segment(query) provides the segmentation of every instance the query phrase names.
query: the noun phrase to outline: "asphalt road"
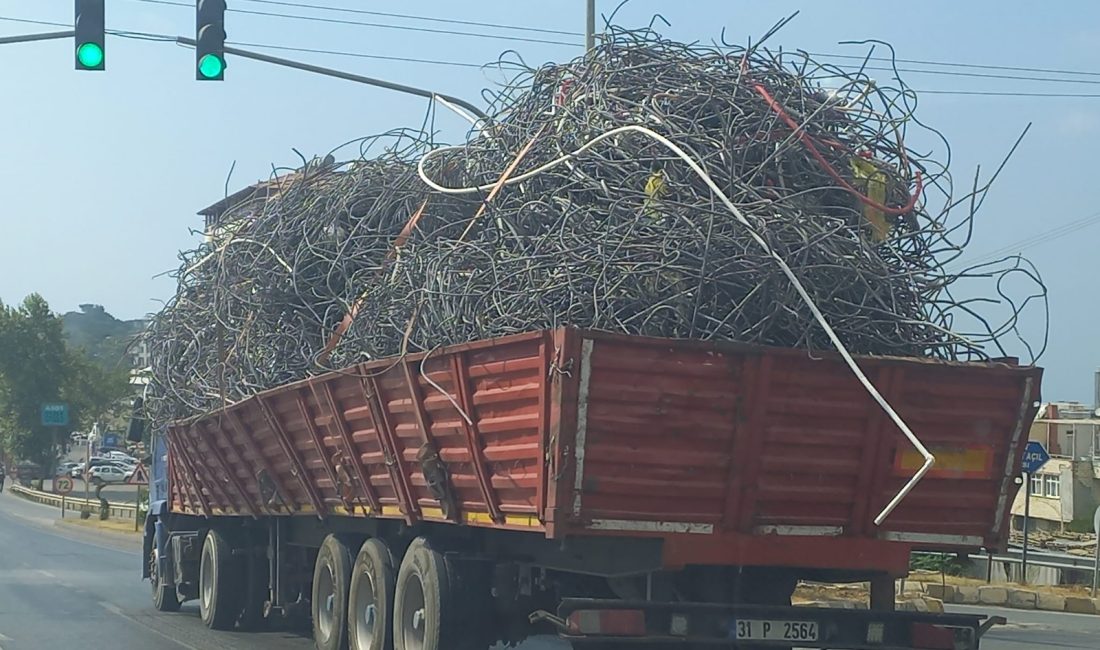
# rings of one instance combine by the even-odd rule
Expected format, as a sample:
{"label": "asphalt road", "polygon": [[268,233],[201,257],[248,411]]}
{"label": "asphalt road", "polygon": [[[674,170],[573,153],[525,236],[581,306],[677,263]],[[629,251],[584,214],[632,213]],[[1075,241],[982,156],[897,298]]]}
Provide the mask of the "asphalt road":
{"label": "asphalt road", "polygon": [[[312,640],[289,632],[245,633],[213,633],[201,625],[196,606],[189,604],[179,614],[161,614],[151,608],[148,585],[140,580],[140,539],[106,535],[68,524],[58,524],[55,509],[24,501],[6,491],[0,495],[0,650],[33,650],[75,648],[87,650],[312,650]],[[1063,650],[1095,650],[1100,647],[1100,617],[955,606],[951,611],[1005,615],[1011,624],[990,632],[982,646],[986,650],[1034,650],[1042,647]],[[569,646],[550,639],[537,639],[521,645],[521,650],[563,650]]]}

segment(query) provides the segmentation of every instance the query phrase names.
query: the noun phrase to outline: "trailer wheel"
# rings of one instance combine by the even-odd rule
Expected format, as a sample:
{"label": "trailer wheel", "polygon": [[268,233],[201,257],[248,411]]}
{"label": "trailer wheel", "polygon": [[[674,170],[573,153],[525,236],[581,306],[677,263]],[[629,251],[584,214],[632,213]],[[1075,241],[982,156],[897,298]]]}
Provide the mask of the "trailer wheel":
{"label": "trailer wheel", "polygon": [[158,569],[158,552],[154,545],[150,559],[150,578],[154,608],[158,611],[165,612],[175,612],[179,611],[181,604],[174,585],[170,584],[163,584]]}
{"label": "trailer wheel", "polygon": [[461,582],[461,576],[454,573],[459,568],[450,566],[442,554],[425,537],[418,537],[407,549],[398,574],[394,602],[393,629],[395,650],[474,650],[487,648],[489,644],[483,642],[484,630],[471,629],[470,621],[463,618],[469,608],[463,605],[474,594],[454,593],[455,585]]}
{"label": "trailer wheel", "polygon": [[233,556],[231,546],[222,534],[212,529],[207,533],[202,550],[200,564],[199,589],[200,613],[202,622],[208,627],[215,630],[228,630],[233,628],[241,610],[240,585],[241,573],[239,560]]}
{"label": "trailer wheel", "polygon": [[348,623],[349,643],[351,650],[393,650],[393,619],[392,615],[395,587],[395,571],[392,553],[385,543],[376,538],[366,540],[360,549],[353,568],[349,598]]}
{"label": "trailer wheel", "polygon": [[314,571],[312,593],[312,612],[314,641],[317,650],[346,650],[348,646],[347,622],[348,596],[352,574],[352,557],[348,545],[340,537],[330,534],[325,539],[318,553]]}

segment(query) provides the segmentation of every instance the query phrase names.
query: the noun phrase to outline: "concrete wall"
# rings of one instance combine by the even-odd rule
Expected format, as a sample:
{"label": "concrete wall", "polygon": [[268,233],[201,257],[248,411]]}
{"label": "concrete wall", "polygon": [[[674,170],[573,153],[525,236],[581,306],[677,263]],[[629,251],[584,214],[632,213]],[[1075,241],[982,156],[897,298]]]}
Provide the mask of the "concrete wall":
{"label": "concrete wall", "polygon": [[[1064,524],[1073,520],[1074,510],[1074,500],[1072,492],[1073,480],[1072,462],[1067,459],[1052,459],[1035,475],[1044,477],[1055,476],[1060,479],[1060,496],[1056,498],[1039,495],[1032,495],[1030,507],[1030,516],[1037,521],[1036,528],[1059,530]],[[1022,485],[1014,498],[1011,512],[1015,516],[1023,516],[1025,507],[1026,485]],[[1041,522],[1046,522],[1050,525],[1043,526]]]}

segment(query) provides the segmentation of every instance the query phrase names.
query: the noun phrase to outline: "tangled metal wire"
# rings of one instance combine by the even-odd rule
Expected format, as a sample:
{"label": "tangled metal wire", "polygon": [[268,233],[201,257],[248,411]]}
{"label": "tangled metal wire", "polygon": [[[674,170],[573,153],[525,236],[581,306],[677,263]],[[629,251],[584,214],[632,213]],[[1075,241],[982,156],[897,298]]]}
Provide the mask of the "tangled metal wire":
{"label": "tangled metal wire", "polygon": [[[568,324],[635,334],[818,349],[831,345],[808,305],[812,302],[851,353],[969,359],[1006,356],[998,340],[1016,331],[1019,310],[1046,294],[1036,272],[1021,260],[954,273],[945,270],[969,242],[972,220],[989,184],[955,199],[947,166],[906,146],[909,131],[924,128],[913,115],[917,96],[903,85],[881,86],[864,73],[818,63],[807,54],[728,46],[703,47],[666,41],[651,30],[610,29],[597,50],[570,63],[523,69],[514,82],[490,97],[491,115],[462,146],[437,148],[425,131],[396,131],[364,141],[358,160],[340,164],[311,164],[274,180],[274,190],[230,209],[209,241],[182,256],[177,295],[153,321],[149,334],[154,366],[149,404],[160,421],[189,416],[327,368],[453,343]],[[983,321],[979,302],[954,299],[950,286],[960,278],[993,280],[1004,300],[1010,275],[1031,283],[1025,299],[1013,303],[1000,326]],[[779,268],[784,261],[806,295]],[[961,321],[978,323],[976,332],[961,331]]]}

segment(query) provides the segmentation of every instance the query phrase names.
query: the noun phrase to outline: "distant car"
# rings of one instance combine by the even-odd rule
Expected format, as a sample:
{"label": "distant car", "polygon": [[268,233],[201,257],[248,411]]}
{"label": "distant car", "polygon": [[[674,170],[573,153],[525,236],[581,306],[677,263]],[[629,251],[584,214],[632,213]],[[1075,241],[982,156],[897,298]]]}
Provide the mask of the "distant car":
{"label": "distant car", "polygon": [[99,479],[105,483],[120,483],[126,481],[132,473],[112,465],[103,465],[94,467],[89,471],[89,476],[91,480]]}
{"label": "distant car", "polygon": [[75,478],[82,478],[86,471],[88,466],[93,468],[104,466],[112,466],[124,470],[128,467],[122,461],[116,461],[97,456],[92,456],[88,463],[80,463],[72,470],[71,475]]}
{"label": "distant car", "polygon": [[135,463],[138,461],[134,457],[124,452],[115,450],[103,452],[102,456],[106,459],[117,461],[123,461]]}
{"label": "distant car", "polygon": [[87,441],[87,435],[83,433],[79,432],[73,432],[70,437],[70,441],[78,443],[82,443]]}
{"label": "distant car", "polygon": [[65,476],[70,475],[73,470],[80,466],[80,463],[69,461],[71,462],[65,462],[58,466],[56,474],[58,476]]}

